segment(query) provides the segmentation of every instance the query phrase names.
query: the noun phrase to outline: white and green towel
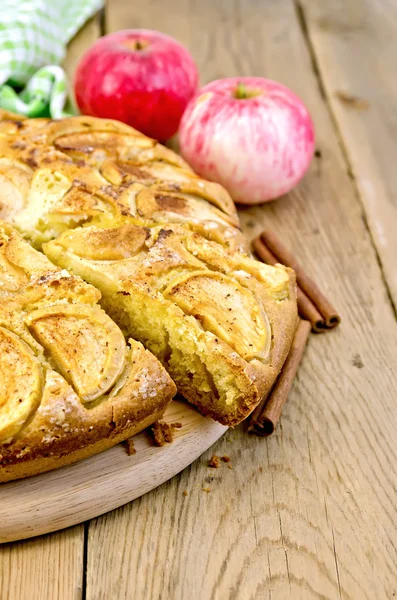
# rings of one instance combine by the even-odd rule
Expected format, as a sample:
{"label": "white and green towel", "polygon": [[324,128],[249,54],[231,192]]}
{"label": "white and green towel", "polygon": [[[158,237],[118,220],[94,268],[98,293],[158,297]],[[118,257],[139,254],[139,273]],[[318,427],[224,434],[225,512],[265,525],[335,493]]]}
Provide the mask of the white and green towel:
{"label": "white and green towel", "polygon": [[54,118],[60,118],[71,113],[67,104],[68,93],[66,75],[59,65],[64,58],[67,44],[85,22],[103,6],[103,0],[2,0],[0,14],[0,108],[32,117],[50,116]]}

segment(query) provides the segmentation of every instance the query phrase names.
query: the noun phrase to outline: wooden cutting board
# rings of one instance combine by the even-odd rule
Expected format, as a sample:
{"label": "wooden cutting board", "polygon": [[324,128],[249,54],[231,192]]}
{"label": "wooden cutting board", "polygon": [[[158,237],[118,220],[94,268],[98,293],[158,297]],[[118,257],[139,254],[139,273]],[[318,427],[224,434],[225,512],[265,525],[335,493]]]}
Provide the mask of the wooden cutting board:
{"label": "wooden cutting board", "polygon": [[195,409],[181,401],[173,401],[168,407],[164,419],[167,423],[182,422],[182,429],[176,430],[174,442],[161,447],[153,446],[145,432],[133,437],[136,453],[129,457],[123,445],[118,445],[104,452],[70,466],[22,480],[0,484],[0,543],[32,537],[62,529],[90,519],[124,505],[158,486],[182,470],[196,459],[224,434],[227,428],[207,418],[202,417]]}

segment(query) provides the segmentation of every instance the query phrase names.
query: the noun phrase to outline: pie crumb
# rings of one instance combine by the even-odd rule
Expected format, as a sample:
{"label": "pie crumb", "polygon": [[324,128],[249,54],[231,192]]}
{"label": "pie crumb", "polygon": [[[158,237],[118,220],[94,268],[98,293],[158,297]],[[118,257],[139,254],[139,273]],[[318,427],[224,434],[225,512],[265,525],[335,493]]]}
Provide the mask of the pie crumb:
{"label": "pie crumb", "polygon": [[227,455],[226,454],[222,456],[221,459],[223,462],[228,463],[231,461],[231,458]]}
{"label": "pie crumb", "polygon": [[188,494],[187,490],[185,490],[182,492],[183,496],[188,496]]}
{"label": "pie crumb", "polygon": [[168,424],[163,421],[156,421],[150,428],[151,433],[153,437],[154,445],[158,446],[162,446],[168,443],[172,443],[174,439],[174,435],[175,429],[179,429],[182,427],[182,423],[179,422]]}
{"label": "pie crumb", "polygon": [[213,455],[210,460],[209,459],[208,466],[211,468],[218,468],[221,466],[221,462],[219,457],[217,455]]}
{"label": "pie crumb", "polygon": [[132,455],[136,454],[136,449],[134,445],[134,442],[131,438],[126,440],[121,444],[125,447],[126,452],[128,456],[132,456]]}
{"label": "pie crumb", "polygon": [[211,491],[210,488],[206,487],[207,488],[203,488],[202,491],[208,493]]}

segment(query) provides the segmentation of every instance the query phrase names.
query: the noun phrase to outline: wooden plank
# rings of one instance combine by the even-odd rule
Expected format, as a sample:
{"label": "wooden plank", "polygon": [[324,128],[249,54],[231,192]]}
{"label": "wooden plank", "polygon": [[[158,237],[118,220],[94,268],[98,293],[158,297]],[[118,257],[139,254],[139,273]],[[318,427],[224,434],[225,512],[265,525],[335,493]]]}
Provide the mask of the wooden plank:
{"label": "wooden plank", "polygon": [[397,307],[397,172],[394,159],[396,152],[396,125],[395,108],[397,100],[396,58],[397,52],[397,3],[392,0],[335,0],[331,2],[319,2],[315,0],[302,0],[302,12],[326,93],[361,196],[368,224],[376,246],[395,307]]}
{"label": "wooden plank", "polygon": [[[87,599],[147,597],[178,600],[184,598],[342,598],[367,599],[393,597],[397,575],[396,446],[396,381],[392,374],[397,368],[397,326],[370,236],[362,217],[362,209],[327,106],[322,96],[292,0],[200,0],[169,0],[161,11],[156,0],[110,0],[106,19],[110,30],[132,27],[159,29],[178,38],[191,50],[199,65],[203,82],[219,77],[241,74],[267,75],[291,86],[304,100],[315,118],[318,154],[307,177],[289,196],[267,206],[248,210],[241,214],[246,232],[252,238],[266,225],[281,235],[342,312],[343,326],[329,334],[312,337],[278,430],[268,441],[249,436],[240,429],[231,431],[206,454],[179,476],[131,504],[90,523],[88,546]],[[231,455],[233,468],[208,469],[206,462],[211,453]]]}
{"label": "wooden plank", "polygon": [[[80,525],[64,531],[23,542],[0,545],[0,599],[5,600],[48,600],[52,599],[75,600],[83,598],[84,550],[84,526]],[[97,17],[87,23],[70,43],[64,65],[71,82],[75,66],[82,53],[99,35],[99,22]]]}
{"label": "wooden plank", "polygon": [[0,545],[0,599],[5,600],[80,600],[83,596],[83,563],[84,541],[84,525],[76,527],[57,533],[23,542]]}

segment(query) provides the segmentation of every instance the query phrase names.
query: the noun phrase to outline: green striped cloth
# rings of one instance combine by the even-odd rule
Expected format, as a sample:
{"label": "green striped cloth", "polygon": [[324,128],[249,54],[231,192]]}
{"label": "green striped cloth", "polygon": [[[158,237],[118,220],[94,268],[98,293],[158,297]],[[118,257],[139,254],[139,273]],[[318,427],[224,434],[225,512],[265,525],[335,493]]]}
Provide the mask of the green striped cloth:
{"label": "green striped cloth", "polygon": [[65,57],[66,45],[88,18],[93,16],[103,5],[103,0],[2,0],[0,14],[0,108],[32,117],[50,116],[54,118],[61,118],[72,111],[68,98],[67,82],[65,73],[59,65]]}

